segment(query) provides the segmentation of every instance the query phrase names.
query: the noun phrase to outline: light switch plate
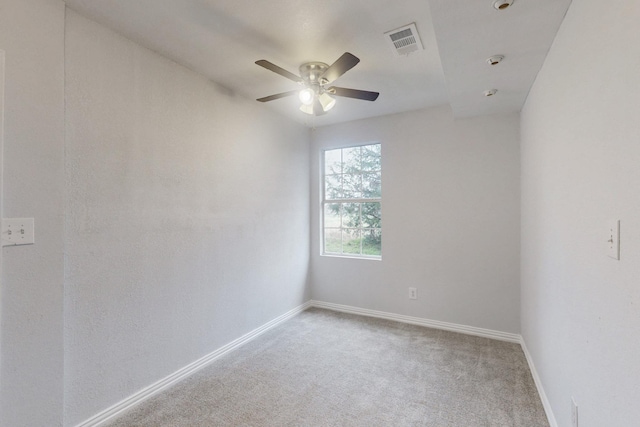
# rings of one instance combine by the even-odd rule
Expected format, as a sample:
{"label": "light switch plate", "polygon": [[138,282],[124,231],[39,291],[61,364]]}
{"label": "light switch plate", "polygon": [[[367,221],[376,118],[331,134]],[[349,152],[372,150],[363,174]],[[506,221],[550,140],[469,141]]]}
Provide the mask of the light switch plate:
{"label": "light switch plate", "polygon": [[608,230],[607,239],[607,255],[612,258],[618,260],[620,259],[620,220],[613,220],[609,222],[607,230]]}
{"label": "light switch plate", "polygon": [[12,246],[19,245],[34,244],[34,218],[2,218],[2,246]]}

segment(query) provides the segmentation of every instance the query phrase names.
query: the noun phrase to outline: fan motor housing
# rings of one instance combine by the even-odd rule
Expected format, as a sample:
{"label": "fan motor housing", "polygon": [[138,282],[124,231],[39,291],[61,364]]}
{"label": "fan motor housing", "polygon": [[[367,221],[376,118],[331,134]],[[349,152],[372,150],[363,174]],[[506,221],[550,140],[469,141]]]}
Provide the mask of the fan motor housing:
{"label": "fan motor housing", "polygon": [[329,67],[326,63],[320,62],[311,62],[302,64],[299,68],[300,75],[303,80],[309,85],[318,84],[323,84],[319,80],[320,78]]}

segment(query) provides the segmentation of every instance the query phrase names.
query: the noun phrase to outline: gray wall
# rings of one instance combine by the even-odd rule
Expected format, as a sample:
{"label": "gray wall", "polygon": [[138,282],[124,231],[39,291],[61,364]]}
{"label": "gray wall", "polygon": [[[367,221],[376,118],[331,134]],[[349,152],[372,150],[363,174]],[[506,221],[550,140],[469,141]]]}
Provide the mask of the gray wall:
{"label": "gray wall", "polygon": [[[580,427],[619,426],[638,425],[640,418],[640,364],[637,359],[640,352],[640,177],[640,46],[639,40],[640,2],[627,2],[613,6],[605,2],[574,0],[524,108],[522,120],[522,332],[560,427],[571,425],[571,396],[578,402]],[[608,220],[621,220],[621,260],[607,258]]]}
{"label": "gray wall", "polygon": [[[520,228],[519,147],[518,115],[491,116],[453,121],[449,108],[443,107],[382,117],[319,128],[313,133],[312,168],[312,244],[311,249],[313,296],[317,300],[513,333],[519,333],[519,232]],[[381,261],[350,259],[320,256],[319,214],[321,185],[318,180],[321,149],[360,144],[379,141],[382,145],[383,240]],[[418,287],[418,300],[408,300],[408,287]]]}
{"label": "gray wall", "polygon": [[309,130],[288,122],[251,101],[242,100],[199,75],[138,46],[71,12],[66,18],[64,3],[50,0],[0,0],[0,50],[6,51],[3,169],[3,217],[35,217],[36,245],[2,249],[0,373],[0,426],[72,426],[150,384],[308,300],[309,194]]}
{"label": "gray wall", "polygon": [[0,50],[6,51],[3,172],[3,217],[35,217],[36,245],[3,248],[0,287],[1,340],[0,345],[0,425],[8,427],[33,426],[60,426],[62,421],[63,391],[63,287],[64,277],[63,260],[64,170],[64,6],[62,2],[47,0],[0,0]]}
{"label": "gray wall", "polygon": [[[311,280],[314,299],[510,332],[522,332],[560,426],[569,425],[571,395],[579,403],[581,427],[632,424],[639,418],[640,368],[635,356],[640,352],[637,279],[640,275],[640,192],[640,121],[639,48],[636,41],[640,6],[632,1],[617,8],[591,1],[575,0],[524,108],[521,120],[522,156],[522,255],[520,259],[518,115],[452,121],[448,108],[419,111],[316,129],[310,156],[308,131],[237,97],[207,80],[75,14],[68,13],[66,57],[67,111],[65,120],[64,3],[50,0],[0,0],[0,49],[6,51],[3,170],[3,217],[36,217],[36,245],[3,249],[0,291],[0,426],[71,426],[309,299]],[[383,143],[383,261],[368,261],[319,257],[319,149],[369,142]],[[605,257],[607,221],[622,220],[621,261]],[[409,285],[420,289],[417,302],[406,298]],[[521,318],[519,312],[519,277],[522,283]],[[308,174],[313,178],[309,204]]]}
{"label": "gray wall", "polygon": [[75,424],[310,299],[307,282],[309,235],[309,131],[266,111],[263,105],[238,98],[208,80],[68,10],[66,25],[66,198],[65,399],[65,425]]}

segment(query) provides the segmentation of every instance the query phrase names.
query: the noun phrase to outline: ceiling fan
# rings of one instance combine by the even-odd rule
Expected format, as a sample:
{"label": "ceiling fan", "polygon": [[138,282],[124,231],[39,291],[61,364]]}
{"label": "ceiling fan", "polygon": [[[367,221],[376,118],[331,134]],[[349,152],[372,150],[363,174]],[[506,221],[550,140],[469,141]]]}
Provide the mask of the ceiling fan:
{"label": "ceiling fan", "polygon": [[300,84],[304,88],[281,93],[257,99],[260,102],[266,102],[297,94],[302,104],[300,110],[308,114],[316,116],[326,114],[335,104],[334,96],[351,98],[369,101],[375,101],[380,93],[333,86],[326,87],[360,62],[359,58],[350,53],[346,52],[330,66],[321,62],[310,62],[302,64],[299,68],[300,77],[266,60],[257,60],[256,64]]}

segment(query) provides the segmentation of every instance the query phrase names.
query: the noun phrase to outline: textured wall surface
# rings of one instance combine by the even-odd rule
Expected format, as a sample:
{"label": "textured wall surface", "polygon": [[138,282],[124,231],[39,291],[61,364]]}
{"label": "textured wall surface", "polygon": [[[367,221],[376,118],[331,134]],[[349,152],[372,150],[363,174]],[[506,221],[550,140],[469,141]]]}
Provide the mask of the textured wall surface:
{"label": "textured wall surface", "polygon": [[64,5],[61,1],[43,0],[0,0],[0,50],[6,51],[5,86],[3,174],[3,217],[34,217],[36,245],[2,248],[2,272],[0,282],[1,341],[0,346],[0,424],[4,427],[41,426],[59,426],[62,422],[63,378],[63,295],[64,123]]}
{"label": "textured wall surface", "polygon": [[[519,332],[519,196],[519,131],[517,115],[483,117],[453,121],[448,108],[437,108],[319,128],[314,133],[312,156],[312,238],[311,256],[314,299],[513,333]],[[319,224],[320,200],[318,176],[320,149],[380,141],[382,145],[383,240],[381,261],[350,259],[320,256]],[[408,300],[408,287],[417,287],[418,300]]]}
{"label": "textured wall surface", "polygon": [[309,131],[266,111],[261,104],[238,98],[204,78],[68,10],[66,26],[66,165],[68,190],[66,204],[65,425],[73,425],[308,300],[307,278],[309,238]]}
{"label": "textured wall surface", "polygon": [[[605,2],[574,0],[525,106],[522,117],[522,332],[560,426],[571,426],[571,396],[579,405],[579,427],[622,426],[640,425],[640,364],[637,359],[640,352],[640,186],[640,45],[639,40],[640,2],[626,2],[613,7]],[[621,220],[621,259],[617,261],[607,257],[608,221]]]}

